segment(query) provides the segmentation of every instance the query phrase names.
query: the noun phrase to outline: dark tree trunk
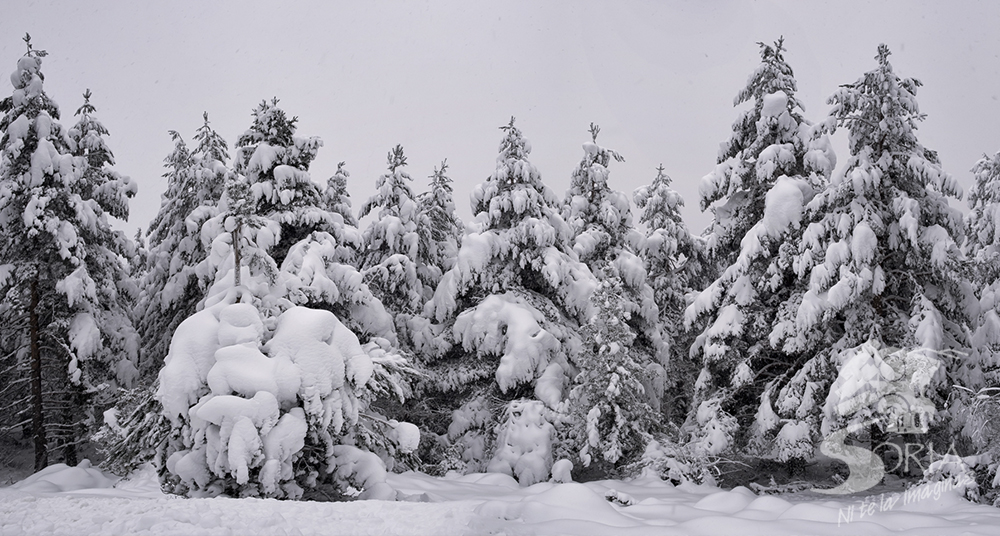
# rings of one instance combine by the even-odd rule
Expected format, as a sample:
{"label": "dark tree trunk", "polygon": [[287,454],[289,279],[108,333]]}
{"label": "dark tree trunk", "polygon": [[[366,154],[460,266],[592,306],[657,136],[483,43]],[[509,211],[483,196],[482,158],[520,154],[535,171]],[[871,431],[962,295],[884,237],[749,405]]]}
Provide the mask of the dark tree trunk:
{"label": "dark tree trunk", "polygon": [[237,223],[232,232],[232,245],[234,256],[234,286],[238,288],[241,284],[241,259],[240,236],[241,223]]}
{"label": "dark tree trunk", "polygon": [[38,278],[37,273],[30,282],[30,300],[29,323],[31,363],[30,361],[31,382],[32,429],[35,459],[35,470],[39,471],[47,466],[47,444],[42,403],[42,367],[39,338],[38,297]]}

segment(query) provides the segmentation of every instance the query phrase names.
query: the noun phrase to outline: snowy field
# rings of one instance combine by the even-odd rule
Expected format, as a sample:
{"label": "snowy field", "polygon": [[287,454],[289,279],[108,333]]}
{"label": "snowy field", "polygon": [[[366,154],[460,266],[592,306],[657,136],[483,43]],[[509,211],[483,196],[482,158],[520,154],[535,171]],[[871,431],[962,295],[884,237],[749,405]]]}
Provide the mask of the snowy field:
{"label": "snowy field", "polygon": [[744,487],[728,491],[713,487],[686,485],[676,487],[656,479],[555,484],[543,482],[523,489],[507,475],[477,474],[451,478],[435,478],[413,472],[389,477],[401,500],[328,503],[263,499],[189,499],[162,494],[151,468],[128,480],[117,481],[94,469],[56,465],[11,487],[0,488],[0,535],[121,535],[125,534],[228,535],[277,535],[320,534],[357,535],[569,534],[580,535],[802,535],[1000,535],[1000,509],[969,503],[945,488],[929,486],[896,493],[829,499],[813,492],[782,496],[758,496]]}

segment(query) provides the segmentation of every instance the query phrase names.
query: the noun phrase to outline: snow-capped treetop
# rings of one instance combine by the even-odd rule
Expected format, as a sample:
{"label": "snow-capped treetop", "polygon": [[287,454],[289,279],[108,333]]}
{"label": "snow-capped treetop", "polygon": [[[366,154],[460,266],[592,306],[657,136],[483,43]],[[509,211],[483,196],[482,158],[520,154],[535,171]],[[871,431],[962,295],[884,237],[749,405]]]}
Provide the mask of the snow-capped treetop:
{"label": "snow-capped treetop", "polygon": [[736,106],[753,98],[753,107],[742,113],[734,123],[732,138],[721,145],[717,165],[714,171],[703,178],[699,189],[702,211],[711,208],[714,216],[708,239],[709,245],[724,266],[732,262],[744,236],[762,218],[765,195],[780,175],[799,176],[809,180],[817,188],[822,186],[822,177],[830,175],[836,162],[827,138],[803,117],[803,105],[794,95],[797,89],[792,70],[785,60],[783,40],[779,39],[773,47],[759,42],[762,61],[735,99]]}
{"label": "snow-capped treetop", "polygon": [[84,94],[84,104],[75,112],[79,119],[76,125],[68,131],[68,135],[76,145],[73,154],[85,158],[88,165],[78,186],[81,196],[93,198],[100,204],[103,210],[112,216],[121,219],[128,219],[128,199],[137,193],[137,184],[127,176],[123,176],[109,166],[114,166],[114,157],[103,138],[110,133],[93,115],[96,109],[90,102],[91,93],[88,88]]}
{"label": "snow-capped treetop", "polygon": [[684,204],[682,196],[671,187],[672,179],[665,172],[662,162],[657,169],[657,175],[650,185],[637,188],[633,194],[633,200],[642,211],[639,219],[640,223],[645,224],[648,229],[665,229],[683,222],[680,209]]}
{"label": "snow-capped treetop", "polygon": [[470,233],[465,235],[454,267],[444,275],[432,301],[425,306],[424,315],[441,322],[456,312],[456,299],[475,285],[494,293],[499,293],[511,288],[528,287],[563,304],[573,313],[582,314],[589,309],[588,297],[597,284],[592,274],[577,258],[570,245],[573,235],[571,227],[560,216],[557,199],[550,189],[542,183],[540,174],[527,158],[531,146],[515,126],[513,117],[510,123],[500,128],[504,132],[494,173],[484,182],[475,187],[471,196],[475,219],[470,226]]}
{"label": "snow-capped treetop", "polygon": [[[200,231],[200,223],[196,229],[186,229],[188,216],[199,207],[213,207],[218,204],[224,190],[225,176],[230,172],[226,167],[228,159],[228,146],[224,139],[211,128],[207,112],[204,112],[204,125],[199,128],[194,139],[199,143],[192,153],[178,131],[168,131],[175,144],[173,150],[164,160],[164,166],[169,170],[163,175],[167,180],[167,189],[162,196],[161,208],[150,224],[148,233],[149,245],[151,251],[171,235],[197,235]],[[195,221],[204,221],[208,217],[200,217]]]}
{"label": "snow-capped treetop", "polygon": [[195,132],[194,140],[198,143],[194,153],[201,155],[204,159],[217,161],[225,164],[229,159],[228,146],[226,142],[215,130],[210,127],[208,112],[203,113],[204,124]]}
{"label": "snow-capped treetop", "polygon": [[563,217],[576,233],[574,249],[582,261],[586,262],[595,270],[594,260],[603,260],[626,245],[627,236],[633,229],[630,201],[623,193],[613,190],[607,184],[609,175],[608,166],[612,160],[621,162],[625,159],[616,152],[596,144],[600,127],[592,123],[589,130],[592,140],[583,145],[584,157],[572,174],[570,186],[564,202]]}
{"label": "snow-capped treetop", "polygon": [[[558,205],[558,200],[552,191],[542,183],[540,174],[527,158],[531,151],[531,145],[522,135],[521,131],[514,125],[513,116],[510,123],[499,128],[505,133],[501,142],[495,171],[485,182],[478,185],[471,194],[472,210],[478,226],[494,229],[508,228],[525,218],[538,218],[543,216],[542,207],[554,207]],[[563,222],[561,233],[569,231]]]}
{"label": "snow-capped treetop", "polygon": [[270,102],[262,101],[252,113],[253,121],[252,126],[237,139],[234,172],[246,176],[252,189],[254,200],[258,205],[257,212],[263,214],[288,211],[295,207],[309,207],[318,205],[320,196],[318,188],[311,180],[308,173],[309,166],[316,156],[323,142],[317,137],[302,138],[295,136],[297,117],[289,118],[283,110],[277,107],[279,99],[275,98]]}
{"label": "snow-capped treetop", "polygon": [[353,212],[351,200],[347,188],[347,184],[350,174],[344,167],[347,162],[341,161],[338,165],[337,169],[334,175],[327,179],[327,186],[323,193],[326,208],[333,213],[340,214],[345,224],[354,227],[358,227],[358,222]]}
{"label": "snow-capped treetop", "polygon": [[413,220],[418,207],[415,201],[415,196],[410,186],[412,179],[402,168],[408,164],[401,145],[397,145],[388,153],[387,160],[389,173],[381,175],[376,181],[375,186],[377,192],[367,200],[360,210],[359,217],[364,218],[376,208],[380,208],[377,215],[379,219],[389,216],[403,217],[408,220]]}
{"label": "snow-capped treetop", "polygon": [[980,263],[1000,256],[1000,151],[989,157],[985,155],[975,164],[972,170],[976,182],[969,191],[968,202],[971,210],[967,217],[967,225],[966,229],[967,239],[966,246],[969,256],[976,259]]}

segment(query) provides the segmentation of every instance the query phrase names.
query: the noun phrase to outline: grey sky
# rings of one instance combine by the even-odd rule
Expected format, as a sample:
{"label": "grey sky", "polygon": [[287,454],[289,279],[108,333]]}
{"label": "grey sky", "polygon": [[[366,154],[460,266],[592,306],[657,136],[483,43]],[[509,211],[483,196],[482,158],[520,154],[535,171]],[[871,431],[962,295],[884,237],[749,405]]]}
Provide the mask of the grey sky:
{"label": "grey sky", "polygon": [[[167,131],[174,128],[190,139],[207,110],[216,129],[231,143],[250,125],[250,112],[261,100],[277,96],[287,113],[299,116],[299,136],[319,135],[325,144],[311,170],[315,180],[325,180],[343,159],[351,173],[350,191],[357,209],[370,194],[391,146],[403,144],[416,191],[423,191],[433,167],[448,157],[460,216],[471,217],[467,193],[493,171],[501,126],[513,115],[533,147],[532,159],[547,184],[561,197],[579,157],[591,120],[603,128],[598,142],[623,154],[627,161],[611,166],[611,186],[627,192],[652,180],[661,161],[687,202],[685,218],[696,233],[710,220],[698,210],[697,183],[714,166],[719,143],[727,139],[737,112],[731,102],[759,61],[757,41],[771,42],[783,34],[809,120],[820,121],[829,110],[824,100],[841,84],[851,82],[873,67],[877,43],[889,44],[897,73],[924,81],[917,100],[928,117],[918,133],[925,146],[939,151],[944,165],[967,189],[971,182],[969,169],[980,155],[1000,150],[1000,3],[996,2],[708,2],[250,2],[149,2],[93,0],[16,2],[6,7],[0,25],[0,72],[10,73],[24,50],[20,37],[30,32],[35,46],[51,53],[43,62],[47,93],[61,105],[64,125],[71,125],[83,91],[90,87],[120,171],[136,179],[141,189],[124,230],[145,226],[157,210],[164,187],[162,160],[172,147]],[[840,165],[847,160],[845,141],[835,143]]]}

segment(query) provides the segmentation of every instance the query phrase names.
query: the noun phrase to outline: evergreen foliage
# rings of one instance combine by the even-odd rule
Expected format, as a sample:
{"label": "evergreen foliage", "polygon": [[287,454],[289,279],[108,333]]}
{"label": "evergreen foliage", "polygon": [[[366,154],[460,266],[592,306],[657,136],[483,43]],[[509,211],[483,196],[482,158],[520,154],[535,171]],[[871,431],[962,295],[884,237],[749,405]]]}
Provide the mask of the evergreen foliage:
{"label": "evergreen foliage", "polygon": [[[918,123],[925,118],[918,108],[915,96],[920,81],[897,76],[888,60],[890,51],[880,44],[876,58],[878,65],[853,83],[841,87],[828,101],[834,106],[825,125],[831,133],[840,126],[847,127],[850,153],[844,174],[812,199],[804,209],[808,224],[790,264],[803,282],[798,293],[784,304],[770,339],[787,353],[802,356],[766,389],[785,428],[800,423],[800,436],[807,431],[814,442],[822,434],[845,426],[836,416],[820,415],[821,400],[838,395],[830,384],[857,347],[870,343],[883,347],[916,348],[903,363],[927,356],[944,365],[945,377],[955,378],[961,361],[949,353],[967,346],[966,332],[976,300],[963,273],[959,241],[963,231],[961,213],[948,205],[948,198],[962,195],[956,181],[943,170],[935,152],[923,147],[915,136]],[[761,434],[779,424],[773,418],[758,420]],[[935,403],[942,403],[939,383],[929,393]]]}
{"label": "evergreen foliage", "polygon": [[182,321],[196,311],[197,304],[203,299],[211,280],[199,278],[195,268],[208,257],[208,250],[202,239],[201,228],[205,221],[216,215],[225,183],[231,174],[227,167],[228,145],[212,128],[205,112],[204,123],[193,137],[197,145],[192,152],[178,132],[169,131],[175,147],[165,159],[167,188],[162,197],[160,209],[151,222],[146,237],[148,244],[140,284],[140,294],[134,314],[141,339],[142,372],[148,376],[153,375],[162,365],[173,332]]}
{"label": "evergreen foliage", "polygon": [[702,209],[712,207],[714,218],[708,238],[709,253],[719,269],[719,276],[704,289],[686,309],[684,323],[687,328],[702,320],[704,327],[690,350],[702,360],[686,429],[705,452],[715,455],[740,447],[745,438],[739,435],[752,421],[763,386],[793,363],[797,356],[771,344],[770,335],[781,305],[791,294],[795,277],[789,263],[801,236],[803,205],[825,184],[835,160],[827,138],[802,117],[802,106],[795,96],[797,85],[786,59],[781,39],[772,46],[760,43],[761,63],[736,97],[736,105],[751,100],[754,104],[733,124],[733,136],[721,149],[716,170],[701,180]]}
{"label": "evergreen foliage", "polygon": [[30,421],[34,441],[36,470],[46,466],[50,444],[61,449],[61,459],[75,465],[78,445],[87,439],[85,422],[95,422],[115,385],[129,386],[136,379],[137,339],[127,311],[136,291],[124,260],[132,257],[129,238],[111,228],[107,215],[127,215],[127,198],[135,194],[135,183],[108,168],[113,159],[102,138],[107,132],[94,117],[88,91],[78,124],[67,132],[59,122],[59,106],[44,93],[41,66],[45,51],[35,50],[26,34],[27,51],[11,77],[14,93],[0,102],[2,139],[0,143],[0,295],[4,295],[3,324],[19,328],[9,331],[1,343],[5,370],[19,369],[29,385],[4,390],[5,413],[19,416],[11,425],[24,427]]}

